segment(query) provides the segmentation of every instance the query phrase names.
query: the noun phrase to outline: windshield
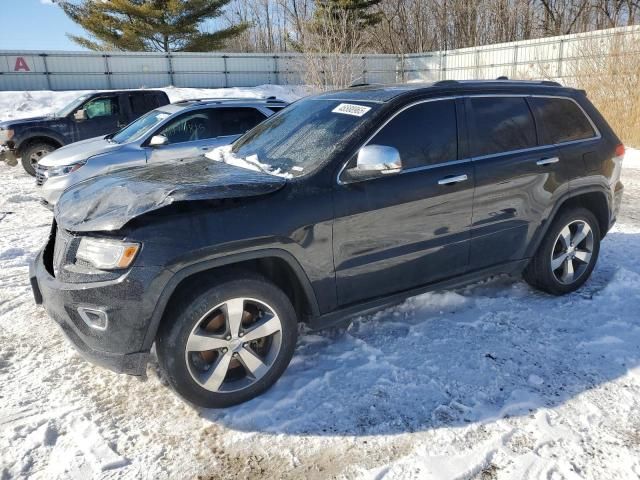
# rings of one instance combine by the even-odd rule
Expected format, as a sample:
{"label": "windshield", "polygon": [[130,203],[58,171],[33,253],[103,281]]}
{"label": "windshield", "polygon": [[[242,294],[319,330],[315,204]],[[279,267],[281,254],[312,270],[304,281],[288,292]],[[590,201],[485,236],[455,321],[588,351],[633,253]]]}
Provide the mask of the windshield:
{"label": "windshield", "polygon": [[92,94],[87,94],[77,98],[72,102],[54,114],[54,116],[61,117],[65,117],[70,114],[84,103]]}
{"label": "windshield", "polygon": [[118,132],[110,138],[113,142],[120,143],[125,143],[138,140],[150,130],[170,116],[170,114],[166,112],[158,110],[152,110],[127,126]]}
{"label": "windshield", "polygon": [[303,99],[295,103],[261,123],[234,143],[231,152],[235,159],[241,158],[247,162],[247,167],[259,165],[261,169],[273,174],[289,177],[299,176],[313,170],[315,166],[330,156],[341,142],[378,108],[378,104],[370,104],[332,100]]}

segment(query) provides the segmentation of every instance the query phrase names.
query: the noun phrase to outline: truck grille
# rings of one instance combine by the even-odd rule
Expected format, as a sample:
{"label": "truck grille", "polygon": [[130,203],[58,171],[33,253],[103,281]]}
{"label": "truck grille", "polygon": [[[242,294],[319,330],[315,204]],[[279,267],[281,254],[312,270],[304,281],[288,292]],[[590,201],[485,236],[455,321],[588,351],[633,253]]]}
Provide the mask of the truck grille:
{"label": "truck grille", "polygon": [[36,185],[38,186],[42,186],[48,178],[46,174],[48,168],[42,165],[38,164],[36,166]]}

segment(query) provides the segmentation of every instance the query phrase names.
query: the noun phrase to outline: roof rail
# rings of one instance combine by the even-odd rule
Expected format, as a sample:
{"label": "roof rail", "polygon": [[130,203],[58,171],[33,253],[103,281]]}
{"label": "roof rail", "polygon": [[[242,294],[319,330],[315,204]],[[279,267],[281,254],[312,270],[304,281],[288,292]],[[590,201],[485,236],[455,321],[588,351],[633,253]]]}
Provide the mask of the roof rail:
{"label": "roof rail", "polygon": [[541,80],[541,84],[545,85],[554,86],[562,86],[559,82],[547,80],[543,80],[542,82]]}
{"label": "roof rail", "polygon": [[352,88],[364,86],[368,86],[371,84],[367,82],[356,82],[358,83],[354,83],[350,84],[348,88]]}
{"label": "roof rail", "polygon": [[437,86],[454,85],[460,83],[456,80],[441,80],[433,83],[433,86]]}
{"label": "roof rail", "polygon": [[284,102],[284,100],[281,100],[274,96],[268,97],[215,97],[195,98],[191,98],[179,100],[175,102],[175,104],[196,102],[205,102],[238,101],[255,101],[278,102]]}
{"label": "roof rail", "polygon": [[506,76],[500,76],[495,79],[497,80],[508,80],[510,79]]}

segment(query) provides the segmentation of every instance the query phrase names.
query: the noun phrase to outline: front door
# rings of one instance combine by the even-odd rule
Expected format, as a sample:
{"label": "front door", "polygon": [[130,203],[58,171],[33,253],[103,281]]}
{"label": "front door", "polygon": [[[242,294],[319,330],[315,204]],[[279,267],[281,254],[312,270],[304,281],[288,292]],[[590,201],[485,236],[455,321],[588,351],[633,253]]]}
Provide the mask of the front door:
{"label": "front door", "polygon": [[[342,306],[411,289],[463,273],[468,269],[469,244],[474,184],[474,173],[472,163],[458,147],[463,119],[463,105],[452,99],[438,99],[415,104],[397,114],[370,139],[368,144],[394,147],[399,151],[403,167],[400,173],[392,174],[351,182],[342,177],[334,193],[335,217],[333,241],[338,300]],[[355,160],[351,160],[344,170],[355,166]]]}
{"label": "front door", "polygon": [[73,142],[103,135],[115,132],[125,125],[124,114],[120,110],[119,99],[117,95],[107,96],[94,98],[85,103],[80,109],[84,110],[85,120],[74,119],[75,125]]}

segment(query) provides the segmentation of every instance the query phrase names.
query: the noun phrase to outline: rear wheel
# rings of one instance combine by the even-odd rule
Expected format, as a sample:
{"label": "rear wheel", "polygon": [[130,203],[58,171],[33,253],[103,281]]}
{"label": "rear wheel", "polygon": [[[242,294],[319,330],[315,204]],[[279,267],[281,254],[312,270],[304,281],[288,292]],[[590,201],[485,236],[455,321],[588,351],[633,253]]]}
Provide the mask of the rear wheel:
{"label": "rear wheel", "polygon": [[42,158],[56,149],[56,147],[47,143],[39,142],[28,146],[21,151],[21,162],[26,172],[32,176],[36,175],[35,169],[38,163]]}
{"label": "rear wheel", "polygon": [[524,277],[527,282],[535,287],[552,294],[559,295],[574,291],[584,284],[589,277],[596,263],[598,257],[601,237],[598,221],[592,212],[583,208],[578,208],[563,213],[555,219],[533,259],[524,272]]}
{"label": "rear wheel", "polygon": [[172,387],[186,400],[203,407],[225,407],[246,401],[260,394],[274,384],[288,366],[294,352],[297,336],[297,318],[291,302],[283,292],[265,279],[256,276],[249,278],[231,278],[181,301],[170,310],[157,339],[157,350],[160,367]]}

